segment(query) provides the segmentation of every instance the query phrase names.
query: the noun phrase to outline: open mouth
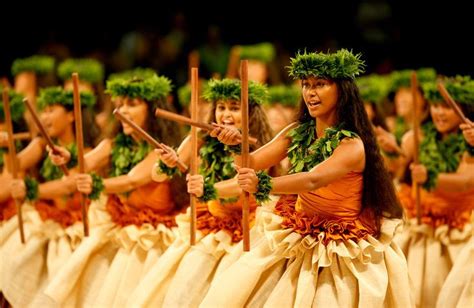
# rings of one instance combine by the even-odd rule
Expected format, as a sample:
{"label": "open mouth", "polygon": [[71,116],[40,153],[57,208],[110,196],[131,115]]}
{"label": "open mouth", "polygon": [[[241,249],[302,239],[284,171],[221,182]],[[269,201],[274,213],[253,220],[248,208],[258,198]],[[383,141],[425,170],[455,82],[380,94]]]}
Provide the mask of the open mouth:
{"label": "open mouth", "polygon": [[435,120],[438,125],[446,125],[447,123],[448,122],[444,119],[437,119]]}
{"label": "open mouth", "polygon": [[228,120],[224,120],[222,123],[223,125],[230,126],[234,126],[234,121]]}
{"label": "open mouth", "polygon": [[308,106],[311,107],[316,107],[322,104],[321,103],[320,101],[310,101],[309,103],[308,101]]}

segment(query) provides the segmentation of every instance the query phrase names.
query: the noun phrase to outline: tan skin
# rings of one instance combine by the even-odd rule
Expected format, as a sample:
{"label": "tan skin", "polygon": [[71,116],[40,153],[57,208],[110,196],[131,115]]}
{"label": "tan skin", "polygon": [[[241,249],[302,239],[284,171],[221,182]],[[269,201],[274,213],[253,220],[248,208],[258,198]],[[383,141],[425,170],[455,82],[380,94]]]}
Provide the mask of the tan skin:
{"label": "tan skin", "polygon": [[[395,96],[395,103],[397,115],[403,118],[410,128],[413,123],[413,96],[412,92],[410,88],[402,87],[397,92]],[[375,131],[378,143],[381,148],[386,152],[391,153],[395,153],[397,148],[397,144],[395,136],[391,133],[387,131],[380,127],[377,127]],[[424,112],[425,108],[425,101],[421,93],[417,91],[418,113],[423,118],[425,118],[426,112]]]}
{"label": "tan skin", "polygon": [[[73,142],[74,142],[74,132],[72,124],[74,121],[73,111],[69,112],[61,105],[51,105],[46,107],[41,113],[41,120],[47,132],[50,137],[58,140],[59,145],[65,146]],[[24,171],[34,167],[41,159],[46,146],[46,143],[44,139],[40,137],[36,137],[30,142],[28,146],[17,155],[19,170]]]}
{"label": "tan skin", "polygon": [[268,119],[270,119],[270,126],[274,132],[279,132],[292,122],[295,114],[295,110],[291,107],[285,106],[279,103],[273,103],[272,105],[265,108],[265,111],[267,115]]}
{"label": "tan skin", "polygon": [[[16,92],[21,93],[34,105],[36,105],[37,80],[36,73],[24,71],[15,76],[15,81],[14,88]],[[39,132],[33,120],[32,116],[28,111],[24,115],[28,128],[32,136],[36,136]]]}
{"label": "tan skin", "polygon": [[249,80],[264,84],[267,82],[268,74],[268,72],[267,65],[263,62],[256,60],[249,60],[248,63],[248,80]]}
{"label": "tan skin", "polygon": [[[151,152],[127,174],[111,178],[104,179],[104,193],[122,193],[130,191],[147,184],[152,180],[151,175],[149,171],[153,166],[157,158],[156,153]],[[123,115],[131,120],[146,131],[146,125],[147,117],[149,112],[147,104],[143,100],[137,99],[125,98],[119,101],[119,110]],[[108,165],[110,161],[110,155],[112,148],[112,140],[105,140],[85,156],[86,170],[88,171],[97,170]],[[92,190],[92,177],[88,174],[77,174],[75,179],[77,190],[82,193],[90,194]],[[124,123],[122,123],[123,132],[127,135],[130,135],[137,140],[139,139],[134,133],[133,129]]]}
{"label": "tan skin", "polygon": [[[215,116],[217,123],[214,124],[214,130],[210,132],[211,136],[216,138],[223,143],[228,144],[235,144],[240,143],[240,132],[237,130],[241,128],[241,113],[240,102],[236,101],[218,101],[216,104]],[[171,148],[167,147],[169,152],[165,153],[161,150],[156,150],[160,157],[160,160],[170,167],[175,167],[179,158],[183,162],[188,165],[190,164],[191,154],[191,139],[189,135],[182,143],[176,152]],[[188,192],[200,197],[203,195],[204,180],[202,175],[191,175],[187,174],[188,187]],[[237,196],[241,193],[240,189],[228,191],[222,182],[214,184],[219,197],[224,198]],[[160,181],[164,175],[157,175],[156,169],[159,165],[156,164],[152,171],[152,176],[156,181]],[[202,143],[197,146],[202,146]]]}
{"label": "tan skin", "polygon": [[[341,143],[330,158],[316,166],[311,171],[272,178],[273,185],[272,194],[296,194],[311,191],[337,180],[352,171],[361,173],[365,167],[365,153],[362,141],[356,138],[352,139],[346,138]],[[326,128],[331,127],[337,124],[336,113],[336,103],[338,99],[337,86],[333,81],[320,78],[310,77],[302,81],[302,92],[305,103],[311,116],[317,119],[315,129],[318,137],[322,137]],[[298,125],[294,122],[281,131],[272,141],[250,154],[250,168],[237,168],[239,173],[237,183],[228,180],[225,184],[229,187],[239,187],[243,190],[254,194],[257,190],[258,180],[255,171],[269,168],[277,164],[287,156],[287,150],[291,141],[287,136],[287,132]],[[240,164],[238,159],[236,164]]]}
{"label": "tan skin", "polygon": [[[474,188],[474,158],[465,153],[462,158],[457,171],[454,173],[439,173],[438,178],[437,185],[434,190],[449,192],[459,192],[468,191]],[[444,139],[450,134],[456,132],[461,123],[461,119],[448,105],[440,104],[431,105],[430,110],[434,125]],[[417,183],[422,184],[427,181],[427,171],[425,165],[410,163],[410,168],[413,181]],[[411,131],[404,136],[402,143],[402,147],[407,157],[407,161],[405,165],[413,159],[414,149],[414,133]]]}
{"label": "tan skin", "polygon": [[460,124],[460,128],[462,131],[465,139],[469,145],[474,146],[474,123],[472,122],[468,122],[470,123],[464,123]]}
{"label": "tan skin", "polygon": [[[74,116],[72,111],[67,111],[62,105],[49,105],[41,112],[41,120],[46,129],[49,136],[57,140],[59,145],[68,145],[75,141],[73,128]],[[41,161],[43,153],[46,147],[46,143],[43,139],[38,137],[32,140],[28,146],[17,155],[18,161],[19,169],[25,171],[36,165]],[[39,198],[47,199],[51,199],[69,194],[74,191],[73,182],[71,178],[65,177],[61,179],[47,182],[39,185]],[[23,200],[26,195],[26,189],[23,180],[12,180],[10,187],[12,197],[18,199]]]}
{"label": "tan skin", "polygon": [[[395,103],[397,115],[403,118],[405,122],[410,128],[413,124],[413,95],[411,89],[412,88],[402,87],[397,92],[395,96]],[[380,127],[376,127],[375,130],[377,141],[381,149],[388,153],[397,153],[399,148],[394,134],[385,130]],[[384,159],[388,169],[394,173],[396,178],[401,178],[403,175],[404,168],[405,170],[407,158],[400,155],[399,156],[391,157],[385,156]],[[418,91],[416,92],[418,105],[418,114],[423,120],[427,115],[427,111],[425,108],[426,102],[421,93]]]}

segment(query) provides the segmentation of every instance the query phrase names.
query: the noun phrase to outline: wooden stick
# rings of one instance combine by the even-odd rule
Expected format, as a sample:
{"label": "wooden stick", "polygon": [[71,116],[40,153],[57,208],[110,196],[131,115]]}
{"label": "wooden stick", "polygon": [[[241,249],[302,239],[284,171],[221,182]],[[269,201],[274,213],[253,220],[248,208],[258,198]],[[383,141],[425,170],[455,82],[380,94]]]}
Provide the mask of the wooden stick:
{"label": "wooden stick", "polygon": [[440,93],[444,99],[462,120],[465,124],[469,124],[472,123],[464,114],[463,112],[457,104],[452,98],[447,90],[444,85],[440,82],[437,82],[437,87]]}
{"label": "wooden stick", "polygon": [[[42,123],[35,109],[31,103],[27,98],[24,98],[23,101],[32,115],[33,120],[40,131],[40,132],[50,148],[55,155],[60,155],[60,153],[57,149]],[[63,171],[64,175],[68,176],[69,172],[66,166],[64,165],[60,165],[61,170]]]}
{"label": "wooden stick", "polygon": [[[189,119],[189,118],[169,111],[158,108],[156,108],[155,112],[155,116],[180,123],[183,124],[197,127],[202,129],[206,131],[210,131],[214,129],[214,128],[211,124],[200,122],[196,120]],[[257,144],[257,139],[249,136],[249,143],[253,144]]]}
{"label": "wooden stick", "polygon": [[183,124],[197,127],[207,131],[210,131],[214,129],[214,128],[211,124],[199,122],[195,120],[189,118],[160,108],[156,108],[155,112],[155,116],[166,119],[167,120],[174,121]]}
{"label": "wooden stick", "polygon": [[31,133],[29,132],[23,132],[21,133],[17,133],[13,135],[13,138],[16,140],[29,140],[33,139],[31,137]]}
{"label": "wooden stick", "polygon": [[[242,135],[242,142],[241,151],[242,163],[242,167],[247,168],[249,167],[249,132],[248,87],[248,60],[242,60],[240,64],[241,74],[241,107]],[[248,192],[243,192],[242,222],[243,238],[243,251],[250,251],[249,222],[249,198],[250,196]]]}
{"label": "wooden stick", "polygon": [[[17,133],[13,134],[13,139],[16,140],[30,140],[31,138],[31,133],[29,132],[23,132],[21,133]],[[6,133],[6,131],[2,131],[1,133]]]}
{"label": "wooden stick", "polygon": [[[8,146],[10,155],[11,167],[12,175],[14,179],[18,179],[17,167],[17,163],[16,151],[14,143],[13,134],[13,126],[12,121],[9,101],[8,88],[4,87],[3,92],[2,91],[4,108],[5,118],[5,122],[7,130],[8,138]],[[17,211],[18,223],[20,231],[20,235],[21,243],[23,244],[25,243],[25,239],[23,221],[22,213],[21,208],[22,203],[19,199],[14,199]]]}
{"label": "wooden stick", "polygon": [[[81,105],[79,87],[79,78],[78,73],[72,73],[73,89],[74,110],[76,142],[78,159],[78,167],[81,174],[85,172],[84,154],[83,131]],[[86,201],[87,196],[81,193],[80,198],[81,210],[83,223],[84,233],[85,237],[89,236],[89,231]]]}
{"label": "wooden stick", "polygon": [[[193,67],[191,70],[191,116],[192,120],[197,122],[198,114],[198,99],[199,95],[198,76],[198,68]],[[198,143],[197,126],[191,126],[191,175],[195,175],[198,174]],[[197,219],[196,214],[196,206],[197,200],[195,194],[190,194],[191,218],[190,243],[192,246],[195,245],[196,239],[196,223]]]}
{"label": "wooden stick", "polygon": [[[169,150],[165,147],[150,135],[144,130],[131,120],[126,117],[117,109],[116,108],[113,112],[113,113],[119,120],[129,125],[141,138],[145,140],[156,149],[160,149],[166,152],[166,154]],[[182,161],[178,160],[177,165],[181,172],[185,173],[188,169],[188,168]]]}
{"label": "wooden stick", "polygon": [[[411,86],[413,101],[413,120],[414,142],[414,163],[419,165],[419,142],[420,124],[418,112],[418,105],[419,107],[417,96],[418,98],[418,87],[417,76],[415,71],[413,71],[411,77]],[[420,191],[420,186],[418,183],[414,183],[415,193],[417,224],[421,224],[421,212]]]}

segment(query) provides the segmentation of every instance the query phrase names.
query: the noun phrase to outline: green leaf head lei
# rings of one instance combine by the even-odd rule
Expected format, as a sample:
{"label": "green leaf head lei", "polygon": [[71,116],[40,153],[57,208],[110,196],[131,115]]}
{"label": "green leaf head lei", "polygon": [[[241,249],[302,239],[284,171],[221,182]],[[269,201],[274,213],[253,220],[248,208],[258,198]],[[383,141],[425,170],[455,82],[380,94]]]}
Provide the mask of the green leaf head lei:
{"label": "green leaf head lei", "polygon": [[354,54],[350,51],[346,49],[341,49],[334,53],[312,52],[298,52],[295,57],[290,59],[289,76],[295,79],[304,79],[311,76],[334,79],[354,79],[359,75],[364,72],[365,66],[364,62],[361,58],[362,54]]}
{"label": "green leaf head lei", "polygon": [[79,74],[79,79],[93,84],[98,83],[103,81],[104,75],[104,68],[102,64],[98,60],[87,58],[82,59],[68,59],[59,64],[58,69],[58,75],[60,79],[64,81],[71,79],[71,75],[75,72]]}
{"label": "green leaf head lei", "polygon": [[[40,94],[38,98],[38,108],[41,110],[45,108],[46,106],[58,104],[67,108],[71,111],[74,105],[73,95],[73,91],[65,90],[60,87],[49,87],[47,88],[40,89]],[[88,91],[81,91],[80,94],[81,106],[86,106],[84,107],[90,108],[94,106],[96,102],[96,98],[94,94]]]}
{"label": "green leaf head lei", "polygon": [[240,59],[254,60],[263,62],[264,63],[268,63],[272,61],[275,57],[276,52],[274,47],[272,43],[266,42],[252,45],[242,45],[238,46]]}
{"label": "green leaf head lei", "polygon": [[[443,84],[448,92],[455,102],[463,105],[474,106],[474,81],[468,76],[457,76],[453,78],[448,78],[442,81]],[[436,104],[444,102],[444,99],[438,91],[436,82],[434,81],[422,85],[425,97],[430,104]]]}
{"label": "green leaf head lei", "polygon": [[274,104],[278,103],[284,106],[293,107],[297,107],[301,99],[301,87],[294,85],[279,85],[277,86],[272,86],[268,88],[269,96],[269,104]]}
{"label": "green leaf head lei", "polygon": [[172,89],[171,81],[167,77],[154,75],[146,78],[139,77],[119,78],[109,79],[106,84],[106,93],[110,94],[113,97],[121,97],[138,98],[150,102],[165,99]]}
{"label": "green leaf head lei", "polygon": [[[206,89],[203,94],[203,98],[209,101],[216,102],[220,100],[233,100],[240,101],[241,89],[241,84],[240,80],[233,79],[229,79],[217,80],[213,79],[210,80]],[[266,86],[255,82],[250,81],[248,86],[249,94],[248,93],[249,104],[258,104],[260,105],[267,101],[268,97],[268,92]]]}
{"label": "green leaf head lei", "polygon": [[[25,105],[23,102],[23,96],[13,90],[9,89],[8,92],[10,107],[10,111],[12,119],[13,122],[17,122],[22,119],[23,115],[25,111]],[[3,100],[3,95],[0,94],[0,122],[4,122],[5,120],[5,116]],[[1,86],[0,87],[0,92],[4,91],[3,90]]]}
{"label": "green leaf head lei", "polygon": [[387,96],[389,92],[390,80],[387,76],[383,76],[375,74],[372,74],[367,76],[363,76],[356,79],[356,82],[360,92],[363,101],[377,104],[381,104]]}
{"label": "green leaf head lei", "polygon": [[41,75],[48,74],[54,70],[55,60],[53,57],[42,55],[36,55],[26,58],[20,58],[15,60],[12,65],[11,70],[13,77],[23,72],[32,72],[36,74]]}

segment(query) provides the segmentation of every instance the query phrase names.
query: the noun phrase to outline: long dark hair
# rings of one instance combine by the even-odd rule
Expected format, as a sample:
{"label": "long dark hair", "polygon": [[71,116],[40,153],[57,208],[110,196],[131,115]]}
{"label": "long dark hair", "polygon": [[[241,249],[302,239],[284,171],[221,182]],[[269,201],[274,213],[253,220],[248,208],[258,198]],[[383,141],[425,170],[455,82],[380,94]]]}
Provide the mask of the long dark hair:
{"label": "long dark hair", "polygon": [[151,102],[146,102],[148,106],[147,127],[148,130],[151,135],[158,139],[159,142],[163,142],[167,145],[174,147],[179,146],[182,140],[183,135],[180,127],[176,122],[154,117],[155,109],[158,108],[173,112],[177,112],[164,99],[162,100],[158,100]]}
{"label": "long dark hair", "polygon": [[[181,129],[176,122],[162,119],[158,119],[153,116],[156,108],[164,109],[172,112],[176,111],[166,103],[166,99],[161,100],[150,101],[142,100],[147,104],[146,131],[159,142],[161,142],[172,147],[176,147],[182,142],[182,136]],[[187,183],[184,176],[175,175],[170,180],[170,184],[171,192],[175,206],[174,210],[181,210],[189,204],[189,195],[187,192]],[[115,126],[111,131],[109,136],[112,138],[120,132],[122,128],[119,121],[116,120]]]}
{"label": "long dark hair", "polygon": [[[343,128],[349,130],[358,134],[364,145],[365,155],[365,167],[363,176],[362,210],[369,209],[373,211],[376,221],[377,231],[380,227],[380,221],[382,217],[395,218],[401,218],[403,213],[402,209],[399,202],[389,173],[385,167],[384,162],[377,144],[374,132],[364,107],[358,88],[353,80],[341,79],[331,80],[336,83],[338,90],[338,100],[336,106],[337,122],[343,126]],[[301,100],[300,107],[298,122],[302,123],[313,119],[310,115],[303,100]]]}
{"label": "long dark hair", "polygon": [[371,122],[375,127],[379,126],[385,130],[389,131],[388,130],[388,128],[386,124],[383,116],[381,110],[380,112],[380,107],[376,104],[372,102],[369,102],[374,114],[374,116]]}
{"label": "long dark hair", "polygon": [[473,121],[474,119],[474,106],[469,104],[459,104],[460,107],[464,114],[469,120]]}
{"label": "long dark hair", "polygon": [[[92,110],[91,108],[84,107],[81,108],[81,112],[83,131],[83,136],[84,146],[87,147],[92,148],[96,146],[98,142],[99,134],[100,136],[100,131],[93,117]],[[65,108],[67,112],[74,112],[74,106],[67,104],[63,105],[62,103],[58,105]],[[76,134],[75,130],[73,125],[74,134]]]}
{"label": "long dark hair", "polygon": [[[160,100],[150,101],[142,100],[146,103],[147,107],[146,127],[147,127],[146,131],[159,142],[161,142],[169,146],[175,147],[179,145],[182,140],[182,136],[181,129],[176,122],[172,121],[165,120],[160,118],[155,118],[154,113],[156,108],[158,108],[173,112],[176,112],[173,108],[169,106],[165,100]],[[115,120],[114,128],[108,133],[108,138],[113,138],[123,129],[119,121]]]}
{"label": "long dark hair", "polygon": [[[147,127],[148,132],[160,142],[172,147],[177,147],[181,143],[183,135],[180,127],[176,122],[154,117],[156,107],[173,112],[177,112],[169,105],[165,99],[150,102],[146,101],[148,106]],[[182,210],[190,204],[189,195],[187,192],[187,184],[185,176],[175,175],[170,180],[170,186],[171,192],[175,206],[173,210]]]}

